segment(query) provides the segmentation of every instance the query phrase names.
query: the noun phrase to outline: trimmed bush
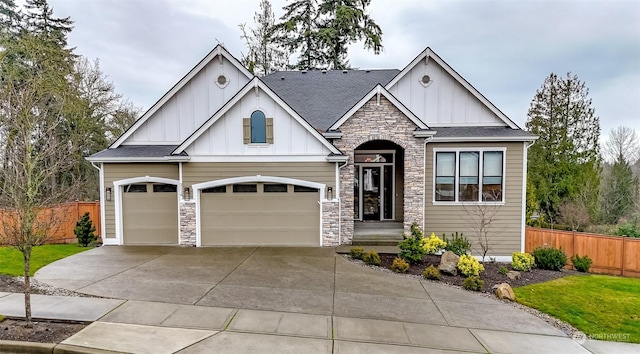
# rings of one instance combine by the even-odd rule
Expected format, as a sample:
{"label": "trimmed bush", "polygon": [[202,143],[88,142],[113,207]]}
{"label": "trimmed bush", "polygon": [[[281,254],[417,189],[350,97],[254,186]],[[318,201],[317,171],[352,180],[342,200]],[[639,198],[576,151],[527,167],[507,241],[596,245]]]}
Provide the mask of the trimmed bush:
{"label": "trimmed bush", "polygon": [[414,222],[411,226],[411,236],[402,235],[404,240],[399,243],[398,246],[400,249],[399,257],[411,264],[415,264],[422,260],[422,258],[425,254],[425,249],[423,246],[423,233],[418,224]]}
{"label": "trimmed bush", "polygon": [[85,212],[83,216],[77,221],[76,226],[74,230],[75,235],[78,240],[78,243],[85,247],[97,240],[97,236],[93,233],[97,230],[92,224],[89,212]]}
{"label": "trimmed bush", "polygon": [[364,262],[370,265],[374,265],[378,266],[381,264],[381,260],[378,254],[375,250],[370,250],[369,252],[365,253],[362,259]]}
{"label": "trimmed bush", "polygon": [[589,256],[586,255],[582,257],[578,256],[580,255],[576,255],[571,257],[571,261],[576,270],[580,272],[588,272],[589,269],[592,263],[592,261]]}
{"label": "trimmed bush", "polygon": [[620,236],[626,236],[631,237],[640,238],[640,227],[634,223],[627,223],[619,226],[617,230],[615,231],[615,235]]}
{"label": "trimmed bush", "polygon": [[454,253],[459,256],[464,254],[468,254],[471,250],[471,244],[463,234],[463,233],[458,234],[456,231],[454,235],[452,232],[452,239],[447,239],[443,233],[443,241],[446,242],[445,250],[450,251]]}
{"label": "trimmed bush", "polygon": [[3,322],[5,318],[3,315],[0,315],[0,322]]}
{"label": "trimmed bush", "polygon": [[509,272],[508,268],[504,266],[500,266],[498,270],[499,273],[505,275]]}
{"label": "trimmed bush", "polygon": [[440,272],[435,266],[431,265],[429,267],[425,268],[423,272],[423,276],[427,279],[434,280],[439,280],[440,278]]}
{"label": "trimmed bush", "polygon": [[409,265],[407,262],[400,258],[395,258],[391,266],[391,270],[398,273],[404,273],[409,269]]}
{"label": "trimmed bush", "polygon": [[465,254],[460,256],[457,266],[461,273],[468,277],[473,276],[477,276],[484,271],[484,266],[474,257],[470,255]]}
{"label": "trimmed bush", "polygon": [[540,247],[531,252],[535,259],[535,263],[538,268],[543,269],[560,271],[567,263],[567,257],[565,253],[560,249],[550,248],[544,248]]}
{"label": "trimmed bush", "polygon": [[425,253],[426,254],[435,254],[442,250],[446,247],[447,243],[442,240],[433,233],[432,233],[429,238],[423,238],[422,243]]}
{"label": "trimmed bush", "polygon": [[482,280],[477,276],[471,276],[467,278],[466,278],[463,283],[463,288],[468,290],[475,291],[480,291],[484,285],[484,281]]}
{"label": "trimmed bush", "polygon": [[352,247],[350,250],[350,254],[353,259],[357,259],[362,260],[365,252],[364,253],[364,248],[360,247]]}
{"label": "trimmed bush", "polygon": [[529,271],[535,267],[535,259],[532,255],[528,253],[518,252],[514,252],[512,255],[512,266],[514,270],[523,271]]}

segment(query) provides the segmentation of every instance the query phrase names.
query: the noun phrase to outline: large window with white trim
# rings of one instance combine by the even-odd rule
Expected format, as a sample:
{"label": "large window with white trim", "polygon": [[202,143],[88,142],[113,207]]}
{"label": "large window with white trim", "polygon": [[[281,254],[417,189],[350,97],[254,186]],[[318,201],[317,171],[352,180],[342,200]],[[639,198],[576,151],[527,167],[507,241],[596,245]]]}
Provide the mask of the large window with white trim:
{"label": "large window with white trim", "polygon": [[505,150],[493,148],[476,149],[434,149],[434,202],[504,202],[504,180]]}

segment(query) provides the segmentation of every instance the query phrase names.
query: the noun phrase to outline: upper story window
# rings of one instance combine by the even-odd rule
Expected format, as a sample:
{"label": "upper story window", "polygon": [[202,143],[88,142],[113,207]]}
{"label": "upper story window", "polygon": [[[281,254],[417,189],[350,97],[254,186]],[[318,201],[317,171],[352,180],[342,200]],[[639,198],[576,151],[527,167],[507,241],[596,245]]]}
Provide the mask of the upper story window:
{"label": "upper story window", "polygon": [[244,144],[273,144],[273,118],[267,118],[263,112],[259,110],[257,110],[252,113],[250,118],[243,118],[243,126]]}
{"label": "upper story window", "polygon": [[487,149],[474,149],[458,151],[454,150],[439,150],[435,152],[434,201],[442,202],[446,201],[457,202],[502,202],[504,193],[504,150]]}

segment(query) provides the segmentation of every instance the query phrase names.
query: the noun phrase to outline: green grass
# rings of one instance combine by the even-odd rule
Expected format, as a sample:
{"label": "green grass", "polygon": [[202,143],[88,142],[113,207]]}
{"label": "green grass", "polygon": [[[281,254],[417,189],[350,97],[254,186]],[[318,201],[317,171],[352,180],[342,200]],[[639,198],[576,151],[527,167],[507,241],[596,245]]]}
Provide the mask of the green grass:
{"label": "green grass", "polygon": [[[31,256],[31,264],[30,273],[32,275],[39,269],[48,264],[71,255],[91,249],[91,247],[84,248],[77,244],[61,244],[57,245],[46,245],[34,247]],[[24,275],[24,265],[22,253],[14,248],[10,247],[0,247],[0,274],[15,276],[20,276]]]}
{"label": "green grass", "polygon": [[640,279],[598,275],[578,275],[564,277],[548,282],[515,288],[516,301],[527,306],[532,307],[568,323],[595,339],[614,340],[636,343],[640,343]]}

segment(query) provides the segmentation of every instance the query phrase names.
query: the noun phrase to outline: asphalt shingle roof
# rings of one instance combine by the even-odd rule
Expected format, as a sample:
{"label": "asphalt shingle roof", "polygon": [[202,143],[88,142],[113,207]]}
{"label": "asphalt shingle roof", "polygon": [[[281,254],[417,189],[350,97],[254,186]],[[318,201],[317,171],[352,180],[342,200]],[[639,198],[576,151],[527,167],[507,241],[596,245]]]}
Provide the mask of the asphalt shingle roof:
{"label": "asphalt shingle roof", "polygon": [[[89,157],[93,158],[156,158],[170,156],[172,151],[173,151],[179,146],[175,145],[122,145],[114,149],[106,149],[94,154]],[[181,156],[187,156],[184,152]]]}
{"label": "asphalt shingle roof", "polygon": [[325,131],[340,118],[378,84],[385,86],[401,71],[395,69],[387,70],[335,70],[321,71],[317,70],[309,71],[287,71],[274,73],[262,78],[263,82],[302,117],[318,130]]}
{"label": "asphalt shingle roof", "polygon": [[459,138],[482,137],[507,138],[515,138],[519,137],[526,138],[532,138],[534,135],[526,131],[519,129],[514,129],[504,126],[506,127],[433,127],[431,128],[437,132],[433,138]]}

